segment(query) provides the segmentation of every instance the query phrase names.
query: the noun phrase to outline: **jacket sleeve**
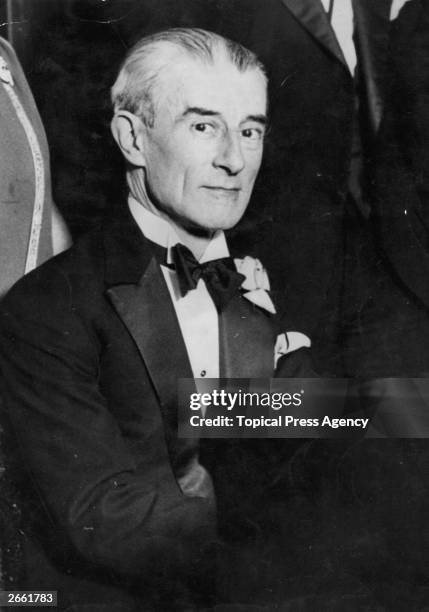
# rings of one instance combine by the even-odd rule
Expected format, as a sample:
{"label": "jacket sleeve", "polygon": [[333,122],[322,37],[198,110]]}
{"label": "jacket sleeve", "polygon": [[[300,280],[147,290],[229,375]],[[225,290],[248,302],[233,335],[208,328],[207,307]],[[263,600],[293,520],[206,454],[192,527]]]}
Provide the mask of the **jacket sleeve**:
{"label": "jacket sleeve", "polygon": [[99,348],[96,334],[88,321],[84,321],[73,304],[68,280],[58,267],[49,264],[48,272],[43,267],[24,278],[3,301],[0,308],[0,360],[6,417],[17,437],[21,458],[35,484],[55,533],[64,535],[70,547],[94,567],[108,567],[122,575],[138,576],[159,571],[190,571],[198,564],[207,544],[214,538],[214,509],[208,500],[183,496],[167,459],[155,465],[137,459],[129,451],[118,425],[99,388]]}

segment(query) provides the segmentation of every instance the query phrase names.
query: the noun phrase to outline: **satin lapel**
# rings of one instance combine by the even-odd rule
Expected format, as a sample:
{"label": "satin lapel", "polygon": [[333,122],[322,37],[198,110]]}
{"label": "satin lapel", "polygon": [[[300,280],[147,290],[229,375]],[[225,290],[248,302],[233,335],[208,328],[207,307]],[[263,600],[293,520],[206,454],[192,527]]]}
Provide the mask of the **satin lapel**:
{"label": "satin lapel", "polygon": [[286,7],[310,34],[331,53],[348,69],[343,53],[323,7],[322,3],[318,0],[281,0]]}
{"label": "satin lapel", "polygon": [[108,289],[107,293],[113,305],[128,329],[136,344],[142,357],[154,386],[165,418],[170,428],[175,429],[177,421],[177,378],[193,378],[192,372],[187,353],[170,295],[158,263],[153,257],[138,284],[122,284]]}
{"label": "satin lapel", "polygon": [[287,296],[285,292],[275,288],[271,288],[269,294],[275,308],[276,312],[276,318],[275,316],[276,321],[280,321],[287,312]]}
{"label": "satin lapel", "polygon": [[384,85],[388,52],[390,23],[389,19],[391,0],[353,0],[353,5],[355,21],[357,50],[363,79],[366,85],[367,101],[372,130],[375,135],[377,131],[383,114]]}

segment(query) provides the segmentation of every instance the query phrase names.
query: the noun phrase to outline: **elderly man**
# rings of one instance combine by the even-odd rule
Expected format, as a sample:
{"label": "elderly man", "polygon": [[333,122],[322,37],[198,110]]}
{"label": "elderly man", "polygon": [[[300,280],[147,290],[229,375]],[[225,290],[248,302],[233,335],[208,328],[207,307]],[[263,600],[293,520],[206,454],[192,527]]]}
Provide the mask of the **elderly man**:
{"label": "elderly man", "polygon": [[175,29],[143,39],[128,53],[112,91],[114,110],[112,132],[126,160],[129,198],[121,218],[107,220],[102,228],[18,283],[3,302],[1,316],[1,348],[5,402],[13,436],[11,458],[19,450],[17,475],[29,539],[26,555],[28,577],[20,588],[58,590],[60,609],[189,609],[200,606],[211,559],[210,546],[216,538],[215,495],[211,477],[199,458],[199,442],[177,439],[177,380],[182,377],[263,377],[272,375],[277,319],[260,263],[250,258],[231,260],[223,231],[235,225],[245,211],[261,161],[266,121],[266,78],[262,67],[251,51],[204,30]]}

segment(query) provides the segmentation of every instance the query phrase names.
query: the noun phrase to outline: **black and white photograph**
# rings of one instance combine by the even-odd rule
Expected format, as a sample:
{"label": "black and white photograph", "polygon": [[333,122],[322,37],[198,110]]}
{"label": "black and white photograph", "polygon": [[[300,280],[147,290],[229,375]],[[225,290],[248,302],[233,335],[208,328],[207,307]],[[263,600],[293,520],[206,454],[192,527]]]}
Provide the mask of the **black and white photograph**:
{"label": "black and white photograph", "polygon": [[67,612],[420,612],[429,611],[429,16],[429,0],[0,0],[0,610],[47,607]]}

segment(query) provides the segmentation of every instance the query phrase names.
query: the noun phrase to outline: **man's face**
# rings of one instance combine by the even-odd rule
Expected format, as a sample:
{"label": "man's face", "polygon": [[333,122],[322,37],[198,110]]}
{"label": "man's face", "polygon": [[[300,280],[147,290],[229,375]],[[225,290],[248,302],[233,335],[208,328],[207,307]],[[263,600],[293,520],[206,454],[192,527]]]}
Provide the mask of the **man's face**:
{"label": "man's face", "polygon": [[210,230],[231,228],[240,220],[247,206],[262,158],[266,108],[266,86],[264,76],[256,68],[241,72],[222,56],[212,66],[190,58],[181,58],[162,75],[162,81],[155,91],[155,119],[153,127],[145,128],[145,142],[144,146],[146,182],[149,198],[159,210],[190,231],[197,229]]}

